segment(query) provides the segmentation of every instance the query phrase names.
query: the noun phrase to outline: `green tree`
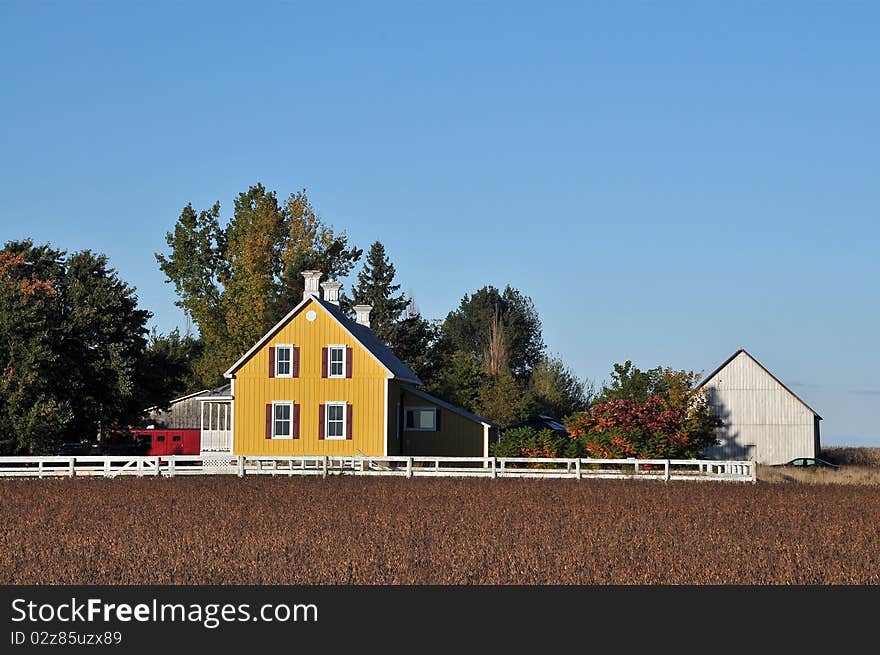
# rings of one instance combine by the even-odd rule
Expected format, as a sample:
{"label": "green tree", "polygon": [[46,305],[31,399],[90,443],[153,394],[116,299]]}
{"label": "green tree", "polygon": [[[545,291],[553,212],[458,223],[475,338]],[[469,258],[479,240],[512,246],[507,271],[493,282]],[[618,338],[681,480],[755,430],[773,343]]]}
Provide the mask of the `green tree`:
{"label": "green tree", "polygon": [[696,387],[700,377],[694,372],[662,367],[642,371],[628,361],[623,364],[615,364],[611,380],[588,409],[569,418],[567,426],[573,438],[578,440],[591,457],[608,458],[636,457],[641,458],[693,458],[706,448],[717,443],[716,429],[721,423],[703,391]]}
{"label": "green tree", "polygon": [[524,426],[505,430],[500,440],[490,446],[490,453],[496,457],[538,457],[547,458],[564,457],[569,458],[582,457],[586,454],[579,442],[566,435],[555,432],[549,429],[538,430],[534,428]]}
{"label": "green tree", "polygon": [[150,335],[149,341],[140,368],[139,396],[137,403],[140,408],[168,406],[169,401],[200,389],[193,367],[194,363],[201,354],[203,347],[201,341],[188,335],[182,336],[177,328],[166,335],[161,334],[154,328]]}
{"label": "green tree", "polygon": [[479,359],[472,353],[464,351],[459,351],[449,354],[443,354],[433,379],[425,381],[429,392],[453,404],[472,412],[477,412],[482,378]]}
{"label": "green tree", "polygon": [[280,203],[275,193],[258,184],[239,194],[235,201],[233,215],[225,225],[221,225],[219,203],[197,214],[190,204],[184,208],[172,232],[166,233],[169,254],[157,253],[156,258],[169,283],[174,284],[180,306],[190,315],[198,327],[203,349],[194,368],[200,385],[210,387],[221,383],[223,371],[301,300],[303,288],[302,270],[316,269],[333,278],[346,276],[363,253],[360,249],[350,246],[346,235],[337,233],[319,219],[304,191],[291,194],[285,203]]}
{"label": "green tree", "polygon": [[282,272],[271,322],[267,329],[276,323],[301,301],[304,288],[304,281],[301,273],[306,270],[320,270],[328,280],[346,278],[362,256],[363,250],[349,244],[347,235],[322,222],[316,213],[304,189],[289,196],[283,207],[285,219],[284,242],[281,252]]}
{"label": "green tree", "polygon": [[524,419],[539,406],[529,383],[533,368],[541,362],[544,352],[540,320],[531,299],[509,286],[502,292],[491,286],[486,286],[471,295],[465,295],[457,309],[449,313],[442,325],[432,353],[436,372],[429,385],[431,391],[441,397],[506,426]]}
{"label": "green tree", "polygon": [[127,423],[143,409],[135,406],[138,395],[138,371],[146,345],[146,324],[152,313],[138,308],[135,290],[120,279],[115,270],[111,269],[105,256],[82,250],[67,257],[63,291],[58,297],[62,304],[65,338],[63,356],[71,368],[66,377],[69,391],[76,411],[70,428],[73,437],[89,436],[96,426],[101,430]]}
{"label": "green tree", "polygon": [[658,396],[674,405],[682,405],[699,380],[699,376],[692,371],[678,370],[660,366],[643,371],[627,360],[624,364],[614,363],[610,382],[605,384],[596,399],[597,403],[612,400],[629,400],[644,402],[653,396]]}
{"label": "green tree", "polygon": [[440,364],[435,347],[439,333],[439,325],[426,320],[418,313],[400,319],[393,324],[388,332],[386,342],[398,358],[405,363],[416,373],[426,386],[431,386],[437,377]]}
{"label": "green tree", "polygon": [[373,308],[370,317],[371,329],[379,338],[388,343],[393,329],[400,319],[409,302],[400,291],[400,285],[395,283],[395,268],[388,258],[383,244],[377,240],[371,246],[362,268],[357,277],[357,284],[352,291],[352,304],[369,304]]}
{"label": "green tree", "polygon": [[538,412],[557,418],[563,419],[577,412],[584,411],[589,406],[593,391],[593,386],[578,378],[576,374],[558,358],[552,357],[545,357],[533,368],[529,382],[529,388],[534,397]]}
{"label": "green tree", "polygon": [[104,257],[85,250],[68,256],[46,245],[35,247],[31,241],[9,242],[0,254],[0,333],[0,368],[2,372],[0,422],[4,451],[49,452],[60,440],[88,438],[98,431],[132,422],[140,414],[138,377],[146,344],[146,323],[151,313],[138,309],[136,291],[121,280]]}
{"label": "green tree", "polygon": [[534,413],[537,407],[535,399],[526,383],[516,379],[511,372],[506,369],[494,374],[483,373],[478,393],[476,413],[497,423],[504,428],[524,420]]}
{"label": "green tree", "polygon": [[[458,308],[448,315],[443,326],[443,338],[447,352],[465,351],[477,357],[481,366],[494,373],[506,367],[518,380],[527,379],[532,369],[543,357],[545,348],[542,337],[541,322],[531,299],[509,286],[502,292],[492,286],[486,286],[472,294],[464,296]],[[506,366],[497,361],[499,343],[503,343],[503,350]]]}
{"label": "green tree", "polygon": [[73,409],[62,387],[66,364],[58,347],[63,340],[58,298],[64,272],[63,253],[46,246],[34,247],[30,241],[8,243],[0,253],[0,454],[14,454],[20,452],[48,452],[73,419]]}

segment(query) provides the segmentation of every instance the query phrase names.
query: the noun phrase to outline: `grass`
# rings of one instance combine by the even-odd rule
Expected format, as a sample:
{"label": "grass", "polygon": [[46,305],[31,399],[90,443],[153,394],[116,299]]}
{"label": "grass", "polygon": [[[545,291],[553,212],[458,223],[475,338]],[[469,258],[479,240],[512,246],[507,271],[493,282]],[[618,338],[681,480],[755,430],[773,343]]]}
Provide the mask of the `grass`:
{"label": "grass", "polygon": [[824,468],[768,467],[759,465],[758,472],[758,479],[763,482],[774,483],[800,483],[830,485],[880,485],[880,467],[872,466],[843,465],[839,470]]}
{"label": "grass", "polygon": [[765,584],[880,584],[880,487],[867,486],[624,481],[329,478],[221,478],[0,480],[0,584]]}
{"label": "grass", "polygon": [[880,485],[880,448],[852,447],[830,447],[822,450],[820,459],[839,465],[841,469],[817,468],[777,467],[759,466],[758,477],[762,482],[775,483],[801,483],[831,485]]}
{"label": "grass", "polygon": [[880,467],[880,448],[860,447],[830,447],[822,449],[821,458],[832,463],[842,465],[871,466]]}

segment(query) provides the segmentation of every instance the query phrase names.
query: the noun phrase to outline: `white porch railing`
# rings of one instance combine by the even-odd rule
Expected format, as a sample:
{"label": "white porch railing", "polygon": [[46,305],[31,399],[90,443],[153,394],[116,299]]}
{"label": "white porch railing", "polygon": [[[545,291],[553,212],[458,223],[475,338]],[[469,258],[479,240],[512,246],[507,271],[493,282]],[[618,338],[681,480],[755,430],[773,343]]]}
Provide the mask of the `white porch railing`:
{"label": "white porch railing", "polygon": [[166,476],[232,474],[240,476],[252,475],[323,476],[338,475],[420,477],[547,478],[570,479],[631,479],[668,481],[683,480],[757,482],[756,464],[751,461],[612,459],[437,457],[396,456],[388,457],[293,456],[261,457],[204,454],[150,457],[144,456],[90,456],[0,457],[0,477],[59,477],[96,476],[112,478],[119,476]]}
{"label": "white porch railing", "polygon": [[211,400],[202,400],[200,411],[200,427],[201,431],[200,446],[200,453],[231,453],[232,447],[232,412],[231,403],[227,400]]}
{"label": "white porch railing", "polygon": [[201,429],[201,440],[200,451],[203,453],[230,453],[232,446],[232,434],[231,430],[211,430]]}

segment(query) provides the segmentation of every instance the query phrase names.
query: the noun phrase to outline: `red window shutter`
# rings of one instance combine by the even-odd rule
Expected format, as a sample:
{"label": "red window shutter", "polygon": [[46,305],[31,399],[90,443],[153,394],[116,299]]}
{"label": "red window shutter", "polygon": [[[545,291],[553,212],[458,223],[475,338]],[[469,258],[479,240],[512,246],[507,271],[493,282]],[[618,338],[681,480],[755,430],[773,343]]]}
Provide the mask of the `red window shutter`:
{"label": "red window shutter", "polygon": [[352,378],[352,347],[346,347],[346,378]]}
{"label": "red window shutter", "polygon": [[440,431],[441,429],[441,421],[440,423],[441,415],[441,411],[439,407],[435,407],[435,431]]}
{"label": "red window shutter", "polygon": [[272,439],[273,405],[270,403],[266,403],[266,414],[265,439]]}
{"label": "red window shutter", "polygon": [[319,421],[318,438],[321,440],[325,439],[325,415],[326,409],[324,404],[319,404]]}
{"label": "red window shutter", "polygon": [[352,422],[353,412],[353,405],[349,403],[346,407],[346,440],[352,440],[353,428]]}
{"label": "red window shutter", "polygon": [[299,377],[300,357],[300,349],[298,346],[294,346],[292,354],[292,377]]}
{"label": "red window shutter", "polygon": [[297,440],[300,436],[300,404],[293,404],[292,421],[292,437]]}
{"label": "red window shutter", "polygon": [[269,347],[269,377],[274,379],[275,375],[275,347]]}
{"label": "red window shutter", "polygon": [[322,366],[321,364],[322,372],[322,378],[328,378],[328,347],[323,347],[322,350]]}

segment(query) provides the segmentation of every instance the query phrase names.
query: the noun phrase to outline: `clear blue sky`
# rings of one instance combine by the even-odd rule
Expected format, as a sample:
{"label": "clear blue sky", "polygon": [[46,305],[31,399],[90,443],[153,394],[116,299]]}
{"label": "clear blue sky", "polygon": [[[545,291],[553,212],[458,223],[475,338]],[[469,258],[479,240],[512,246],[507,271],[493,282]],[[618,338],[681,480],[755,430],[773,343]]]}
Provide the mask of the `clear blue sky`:
{"label": "clear blue sky", "polygon": [[488,283],[515,286],[535,299],[548,345],[581,375],[602,382],[615,360],[709,371],[743,345],[822,414],[825,443],[880,444],[880,263],[880,3],[480,3],[297,3],[260,5],[0,2],[0,238],[32,237],[68,249],[88,248],[107,253],[163,331],[183,322],[153,257],[187,201],[201,209],[220,199],[227,216],[234,196],[259,180],[282,196],[304,187],[323,218],[363,246],[380,238],[427,317],[443,317],[464,294]]}

